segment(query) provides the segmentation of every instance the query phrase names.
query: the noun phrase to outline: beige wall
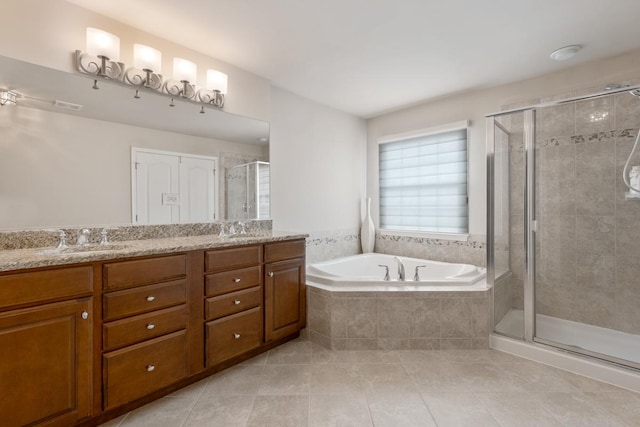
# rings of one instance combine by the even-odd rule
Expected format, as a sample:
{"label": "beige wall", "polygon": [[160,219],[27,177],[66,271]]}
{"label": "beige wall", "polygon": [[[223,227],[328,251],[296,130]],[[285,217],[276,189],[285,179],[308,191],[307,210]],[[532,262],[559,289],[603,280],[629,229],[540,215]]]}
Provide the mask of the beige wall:
{"label": "beige wall", "polygon": [[171,77],[173,57],[181,57],[195,62],[198,67],[198,83],[206,82],[206,70],[210,68],[225,72],[229,78],[229,92],[225,102],[225,111],[262,120],[268,120],[269,112],[269,82],[265,79],[228,64],[166,40],[140,31],[126,25],[62,0],[3,0],[1,13],[4,18],[0,30],[0,54],[21,60],[68,72],[75,72],[74,57],[75,50],[86,50],[86,27],[96,27],[120,36],[121,46],[121,61],[128,65],[132,64],[134,42],[146,44],[161,50],[163,75]]}
{"label": "beige wall", "polygon": [[318,104],[278,88],[274,87],[272,91],[272,103],[270,152],[272,193],[272,212],[274,228],[308,232],[339,230],[353,230],[359,228],[365,183],[366,127],[364,120]]}
{"label": "beige wall", "polygon": [[491,88],[461,93],[379,116],[368,120],[367,171],[367,194],[372,197],[372,207],[374,219],[378,225],[378,152],[377,141],[381,136],[406,132],[464,120],[471,120],[469,136],[469,173],[470,234],[480,237],[485,235],[486,221],[486,184],[485,115],[501,110],[503,106],[524,101],[533,101],[594,87],[603,87],[606,83],[633,79],[640,76],[640,51],[634,51],[626,54],[604,60],[584,64],[562,71],[523,81]]}

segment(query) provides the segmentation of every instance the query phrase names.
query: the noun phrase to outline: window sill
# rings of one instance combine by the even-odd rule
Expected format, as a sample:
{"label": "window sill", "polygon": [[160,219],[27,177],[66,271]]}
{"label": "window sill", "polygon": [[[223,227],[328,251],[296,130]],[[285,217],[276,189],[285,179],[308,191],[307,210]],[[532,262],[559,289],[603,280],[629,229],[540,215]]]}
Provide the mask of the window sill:
{"label": "window sill", "polygon": [[379,235],[391,235],[411,237],[418,238],[435,239],[452,241],[456,241],[469,242],[469,234],[440,233],[432,232],[404,231],[399,230],[383,229],[379,229]]}

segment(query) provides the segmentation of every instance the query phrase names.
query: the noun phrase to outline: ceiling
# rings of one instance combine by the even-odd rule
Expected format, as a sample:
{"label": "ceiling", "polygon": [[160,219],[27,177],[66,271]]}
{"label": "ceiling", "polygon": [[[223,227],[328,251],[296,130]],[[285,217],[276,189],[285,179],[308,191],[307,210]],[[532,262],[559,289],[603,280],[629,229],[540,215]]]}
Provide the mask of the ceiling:
{"label": "ceiling", "polygon": [[[462,91],[493,86],[524,79],[640,48],[640,0],[359,0],[67,0],[78,5],[158,36],[165,38],[269,79],[274,85],[340,110],[366,118],[423,101]],[[555,49],[571,44],[581,44],[585,48],[574,58],[561,62],[550,60],[548,55]]]}

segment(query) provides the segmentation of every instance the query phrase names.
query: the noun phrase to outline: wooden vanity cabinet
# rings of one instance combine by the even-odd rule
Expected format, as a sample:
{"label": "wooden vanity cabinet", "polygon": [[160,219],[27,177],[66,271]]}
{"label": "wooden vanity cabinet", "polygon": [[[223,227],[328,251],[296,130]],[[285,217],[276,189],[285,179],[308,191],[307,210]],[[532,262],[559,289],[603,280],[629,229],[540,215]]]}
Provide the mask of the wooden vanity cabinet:
{"label": "wooden vanity cabinet", "polygon": [[265,265],[264,270],[265,304],[265,338],[266,342],[286,337],[297,332],[305,327],[306,321],[305,253],[305,240],[300,240],[264,244],[264,250]]}
{"label": "wooden vanity cabinet", "polygon": [[0,424],[5,426],[42,425],[53,426],[70,426],[92,415],[93,386],[92,381],[92,345],[93,313],[92,304],[93,277],[91,266],[71,267],[0,275],[0,381],[2,385],[2,395],[0,399]]}
{"label": "wooden vanity cabinet", "polygon": [[261,268],[262,256],[262,245],[205,251],[205,336],[206,366],[211,367],[260,346],[263,341],[263,292]]}
{"label": "wooden vanity cabinet", "polygon": [[117,407],[173,384],[187,376],[187,323],[188,319],[187,296],[187,256],[183,254],[173,255],[106,263],[103,266],[103,326],[102,330],[103,368],[103,406],[105,410]]}

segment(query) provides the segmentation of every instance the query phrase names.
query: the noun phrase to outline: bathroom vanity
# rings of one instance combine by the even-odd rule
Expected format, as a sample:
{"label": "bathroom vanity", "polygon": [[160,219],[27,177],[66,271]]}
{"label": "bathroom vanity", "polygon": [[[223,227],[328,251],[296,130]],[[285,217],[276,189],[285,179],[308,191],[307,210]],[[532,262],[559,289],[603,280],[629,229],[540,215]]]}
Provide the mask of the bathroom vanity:
{"label": "bathroom vanity", "polygon": [[231,238],[199,236],[133,241],[107,249],[64,254],[46,254],[36,249],[0,251],[0,381],[5,392],[0,400],[0,417],[5,425],[44,425],[51,426],[96,425],[265,351],[298,336],[305,323],[305,235],[269,233],[259,236]]}

